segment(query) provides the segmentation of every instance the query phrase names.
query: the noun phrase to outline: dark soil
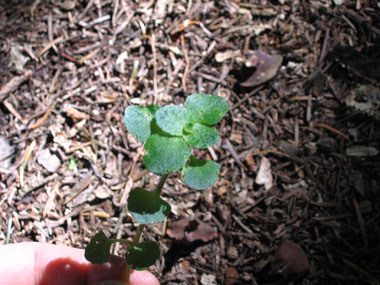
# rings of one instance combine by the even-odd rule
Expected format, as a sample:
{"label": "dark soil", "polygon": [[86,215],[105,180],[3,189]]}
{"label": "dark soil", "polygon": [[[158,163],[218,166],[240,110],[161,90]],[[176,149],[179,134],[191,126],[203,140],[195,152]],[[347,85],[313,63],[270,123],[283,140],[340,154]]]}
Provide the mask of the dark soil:
{"label": "dark soil", "polygon": [[[153,188],[160,178],[146,171],[142,163],[143,147],[126,131],[123,121],[124,108],[129,105],[182,104],[191,93],[206,93],[222,96],[228,100],[230,111],[217,127],[221,135],[219,145],[199,152],[197,156],[214,160],[221,165],[221,175],[216,185],[203,192],[189,189],[177,179],[179,174],[171,174],[162,195],[172,206],[172,212],[165,224],[148,226],[143,239],[160,241],[162,256],[150,270],[165,284],[380,284],[380,278],[380,122],[380,10],[378,1],[361,0],[331,1],[282,0],[274,1],[173,1],[169,0],[143,1],[63,1],[20,1],[2,1],[0,8],[0,207],[0,243],[31,241],[58,243],[84,248],[96,231],[103,230],[109,237],[130,238],[137,227],[125,209],[127,194],[133,187]],[[184,217],[203,222],[217,231],[217,237],[209,241],[176,241],[166,233],[172,223]],[[257,50],[269,55],[282,55],[281,66],[261,70],[254,57]],[[260,181],[259,169],[267,166],[265,173],[267,185]],[[41,158],[42,150],[53,156],[50,160]],[[114,253],[121,253],[125,249],[117,247]],[[268,77],[261,83],[257,75]]]}

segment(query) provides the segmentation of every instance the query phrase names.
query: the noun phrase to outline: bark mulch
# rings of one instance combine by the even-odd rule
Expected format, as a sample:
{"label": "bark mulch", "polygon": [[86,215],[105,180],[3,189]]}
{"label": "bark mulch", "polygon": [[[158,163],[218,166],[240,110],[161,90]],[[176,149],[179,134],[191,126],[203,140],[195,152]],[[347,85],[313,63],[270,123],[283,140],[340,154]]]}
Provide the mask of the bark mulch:
{"label": "bark mulch", "polygon": [[[84,248],[96,231],[103,230],[109,237],[126,238],[133,236],[136,227],[125,208],[129,191],[134,187],[153,188],[160,178],[147,172],[142,164],[143,148],[125,129],[123,121],[124,108],[129,105],[180,104],[192,93],[207,93],[222,96],[228,100],[230,111],[218,126],[222,138],[217,146],[198,152],[197,156],[215,160],[222,165],[220,178],[216,185],[203,192],[189,189],[178,180],[178,174],[171,174],[163,192],[164,199],[172,204],[172,212],[164,225],[148,226],[143,239],[160,241],[162,256],[150,270],[165,284],[380,284],[380,195],[379,127],[380,113],[380,10],[378,1],[361,0],[331,1],[280,0],[276,1],[170,1],[69,0],[61,1],[3,1],[0,7],[0,238],[1,244],[28,241],[59,243]],[[125,248],[115,247],[115,253],[123,253]],[[182,240],[175,240],[176,235],[185,236]]]}

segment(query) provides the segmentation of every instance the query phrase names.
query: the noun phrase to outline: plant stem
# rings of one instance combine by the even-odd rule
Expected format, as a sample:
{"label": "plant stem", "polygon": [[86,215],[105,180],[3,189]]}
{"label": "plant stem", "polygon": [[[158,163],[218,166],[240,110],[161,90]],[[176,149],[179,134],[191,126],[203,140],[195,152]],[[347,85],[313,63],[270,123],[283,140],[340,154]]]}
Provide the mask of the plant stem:
{"label": "plant stem", "polygon": [[[142,224],[138,226],[136,233],[132,242],[130,245],[132,247],[136,245],[140,242],[140,237],[141,239],[142,232],[145,226],[146,225]],[[162,190],[165,182],[169,174],[165,174],[160,177],[160,180],[156,187],[154,191],[157,195],[161,195]],[[126,284],[129,284],[130,274],[132,267],[131,265],[127,264],[126,267]]]}
{"label": "plant stem", "polygon": [[126,267],[126,276],[125,281],[126,279],[126,284],[129,285],[130,274],[131,272],[132,266],[129,264],[127,264]]}
{"label": "plant stem", "polygon": [[138,226],[135,236],[133,240],[132,245],[133,246],[137,245],[140,241],[141,235],[143,230],[145,226],[146,225],[142,224]]}
{"label": "plant stem", "polygon": [[132,242],[130,240],[120,239],[108,239],[113,243],[117,243],[115,242],[123,243],[127,243],[130,247],[132,244]]}
{"label": "plant stem", "polygon": [[[132,242],[131,247],[135,246],[136,245],[140,242],[140,237],[141,239],[142,232],[145,226],[146,225],[142,224],[138,226],[136,233]],[[131,265],[127,264],[126,269],[126,284],[129,284],[130,274],[132,267]]]}
{"label": "plant stem", "polygon": [[160,180],[155,189],[154,192],[155,193],[159,195],[161,195],[161,194],[163,187],[164,184],[169,174],[164,174],[166,175],[162,175],[160,178]]}

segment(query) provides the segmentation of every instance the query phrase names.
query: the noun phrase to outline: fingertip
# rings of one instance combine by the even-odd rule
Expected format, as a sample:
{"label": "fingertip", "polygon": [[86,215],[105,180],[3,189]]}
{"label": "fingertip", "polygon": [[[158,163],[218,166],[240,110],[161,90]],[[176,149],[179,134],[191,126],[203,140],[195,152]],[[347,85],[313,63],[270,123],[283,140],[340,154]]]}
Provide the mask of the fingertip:
{"label": "fingertip", "polygon": [[130,279],[130,284],[128,285],[159,285],[159,281],[158,280],[153,274],[148,271],[140,271],[134,270],[131,272]]}
{"label": "fingertip", "polygon": [[[103,265],[95,265],[91,264],[89,271],[88,280],[90,284],[102,285],[106,285],[110,284],[114,285],[119,284],[123,284],[123,280],[125,280],[125,273],[126,267],[125,260],[120,257],[112,255],[109,262]],[[148,271],[144,271],[132,270],[130,276],[130,280],[129,285],[159,285],[159,281],[153,274]]]}
{"label": "fingertip", "polygon": [[[131,275],[130,276],[130,281],[128,285],[159,285],[159,283],[156,277],[151,273],[147,271],[132,271]],[[96,285],[126,285],[125,281],[117,280],[104,280],[98,282],[92,283],[89,284]]]}

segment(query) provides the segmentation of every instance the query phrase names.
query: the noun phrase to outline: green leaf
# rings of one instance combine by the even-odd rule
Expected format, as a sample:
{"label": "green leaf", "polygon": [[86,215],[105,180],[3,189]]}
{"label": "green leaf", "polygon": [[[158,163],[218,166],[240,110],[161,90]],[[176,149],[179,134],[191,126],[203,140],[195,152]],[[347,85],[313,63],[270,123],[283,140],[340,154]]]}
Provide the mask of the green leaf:
{"label": "green leaf", "polygon": [[162,136],[165,136],[170,137],[173,136],[168,133],[163,131],[157,124],[156,118],[154,118],[151,122],[151,135],[154,134],[158,134]]}
{"label": "green leaf", "polygon": [[189,115],[186,109],[179,106],[167,105],[157,111],[156,116],[155,115],[157,125],[165,132],[169,133],[170,135],[177,136],[181,136],[183,128],[189,121]]}
{"label": "green leaf", "polygon": [[126,263],[132,266],[133,269],[140,270],[146,270],[150,266],[154,264],[160,255],[160,250],[158,244],[155,242],[142,242],[135,246],[131,247],[128,251],[125,256]]}
{"label": "green leaf", "polygon": [[204,149],[210,146],[216,145],[218,142],[219,135],[217,130],[213,127],[211,127],[199,124],[194,124],[191,130],[190,131],[187,127],[186,131],[191,133],[188,135],[184,135],[184,139],[191,147],[200,149]]}
{"label": "green leaf", "polygon": [[76,168],[77,164],[76,158],[74,156],[72,157],[71,158],[68,165],[68,169],[70,170],[74,170]]}
{"label": "green leaf", "polygon": [[142,108],[138,106],[128,106],[125,110],[124,121],[126,128],[132,135],[136,136],[139,142],[145,142],[151,134],[151,129],[150,124],[153,118],[155,113],[159,108],[157,105],[151,105],[147,108]]}
{"label": "green leaf", "polygon": [[156,112],[160,109],[160,106],[153,104],[149,105],[147,108],[143,108],[145,109],[153,116],[155,116]]}
{"label": "green leaf", "polygon": [[219,96],[215,96],[208,94],[193,94],[186,98],[185,107],[190,114],[194,122],[207,125],[213,125],[219,122],[228,111],[228,104],[225,99]]}
{"label": "green leaf", "polygon": [[195,189],[202,190],[206,189],[211,186],[214,185],[218,178],[220,171],[220,166],[216,163],[212,161],[206,160],[199,160],[194,157],[191,157],[189,162],[183,171],[183,175],[182,180],[190,187]]}
{"label": "green leaf", "polygon": [[85,249],[85,258],[89,261],[94,264],[103,264],[109,261],[110,257],[110,247],[112,243],[112,241],[106,237],[106,235],[101,231],[100,231],[92,238],[90,242]]}
{"label": "green leaf", "polygon": [[193,133],[193,129],[194,125],[193,123],[189,123],[185,125],[183,129],[184,135],[187,135]]}
{"label": "green leaf", "polygon": [[171,208],[169,204],[162,199],[156,193],[140,188],[134,188],[130,193],[128,199],[128,210],[136,221],[141,224],[150,224],[159,223],[163,221],[165,217],[169,215]]}
{"label": "green leaf", "polygon": [[154,134],[148,138],[145,145],[145,149],[146,153],[143,159],[143,164],[152,172],[161,175],[180,170],[186,163],[191,154],[190,149],[182,138],[161,136],[157,134]]}

